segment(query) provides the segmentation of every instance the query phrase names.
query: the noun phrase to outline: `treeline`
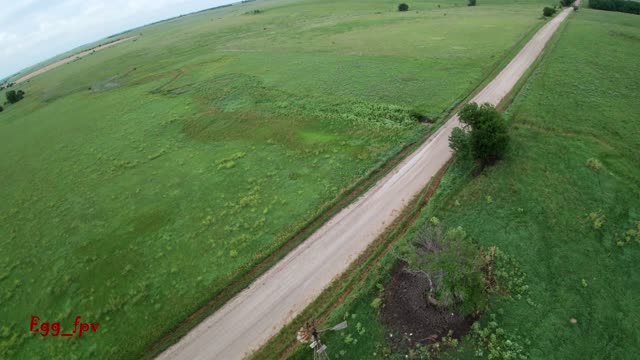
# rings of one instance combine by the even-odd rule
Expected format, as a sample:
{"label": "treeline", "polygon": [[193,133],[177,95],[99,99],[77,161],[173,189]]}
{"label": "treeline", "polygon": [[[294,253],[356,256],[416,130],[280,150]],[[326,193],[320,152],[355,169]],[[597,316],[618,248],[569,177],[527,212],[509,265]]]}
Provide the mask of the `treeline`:
{"label": "treeline", "polygon": [[589,0],[589,7],[593,9],[603,10],[608,11],[615,11],[640,15],[640,2],[627,0]]}

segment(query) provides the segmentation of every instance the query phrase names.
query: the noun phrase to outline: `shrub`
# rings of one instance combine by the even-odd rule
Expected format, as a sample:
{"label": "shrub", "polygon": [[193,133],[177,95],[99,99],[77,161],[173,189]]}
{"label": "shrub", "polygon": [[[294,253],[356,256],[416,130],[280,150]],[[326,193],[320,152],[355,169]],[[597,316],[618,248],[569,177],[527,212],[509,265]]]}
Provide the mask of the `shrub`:
{"label": "shrub", "polygon": [[602,169],[603,165],[598,159],[594,158],[589,158],[586,162],[586,164],[585,165],[595,172],[599,172]]}
{"label": "shrub", "polygon": [[427,225],[417,235],[412,246],[400,250],[404,252],[400,257],[407,262],[409,271],[413,271],[423,274],[429,278],[431,288],[427,296],[428,300],[432,305],[450,308],[455,307],[463,316],[479,312],[485,309],[488,304],[488,298],[485,288],[484,275],[482,269],[483,261],[480,248],[467,234],[462,228],[458,227],[445,232],[441,226]]}
{"label": "shrub", "polygon": [[486,310],[493,295],[505,296],[510,299],[518,299],[527,294],[526,275],[521,269],[516,259],[507,255],[495,247],[484,248],[479,245],[460,227],[451,229],[445,232],[439,222],[432,222],[419,230],[412,242],[399,249],[399,257],[407,263],[406,271],[424,275],[429,281],[430,289],[425,298],[432,306],[454,308],[463,315],[477,314]]}
{"label": "shrub", "polygon": [[548,17],[552,16],[556,13],[556,9],[549,7],[544,7],[543,10],[543,16]]}
{"label": "shrub", "polygon": [[7,101],[11,104],[13,104],[23,99],[24,95],[24,91],[20,90],[16,91],[14,90],[10,90],[5,93],[5,94]]}
{"label": "shrub", "polygon": [[1,105],[0,107],[0,111],[1,113],[4,109]]}
{"label": "shrub", "polygon": [[574,0],[560,0],[560,2],[561,6],[566,7],[570,6],[576,1]]}
{"label": "shrub", "polygon": [[398,11],[402,12],[410,10],[409,9],[409,8],[408,4],[404,3],[402,3],[398,5]]}
{"label": "shrub", "polygon": [[606,216],[599,211],[597,212],[593,212],[589,214],[589,219],[591,220],[593,229],[596,230],[601,230],[605,223],[606,223]]}
{"label": "shrub", "polygon": [[622,238],[616,242],[617,246],[622,247],[628,244],[633,241],[637,242],[635,243],[640,243],[640,221],[636,223],[635,227],[632,227],[622,234]]}
{"label": "shrub", "polygon": [[463,129],[454,129],[449,139],[451,148],[463,157],[470,157],[479,162],[482,168],[503,156],[507,148],[509,140],[507,124],[502,115],[491,105],[487,103],[480,106],[475,103],[471,103],[464,106],[459,114],[460,121],[463,125]]}
{"label": "shrub", "polygon": [[527,355],[523,343],[527,343],[527,339],[522,339],[520,336],[509,333],[502,328],[500,326],[496,320],[496,314],[490,314],[490,318],[486,327],[482,327],[479,322],[475,322],[472,326],[471,330],[470,339],[473,345],[477,357],[486,357],[489,359],[526,359]]}
{"label": "shrub", "polygon": [[474,0],[468,0],[468,6],[476,6],[476,2],[478,1]]}

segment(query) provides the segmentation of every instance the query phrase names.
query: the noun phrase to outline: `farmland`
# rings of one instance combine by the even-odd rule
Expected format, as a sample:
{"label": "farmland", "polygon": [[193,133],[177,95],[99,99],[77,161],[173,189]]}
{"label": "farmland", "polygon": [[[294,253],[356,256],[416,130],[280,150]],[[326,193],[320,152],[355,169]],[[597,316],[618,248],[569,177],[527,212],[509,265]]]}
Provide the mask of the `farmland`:
{"label": "farmland", "polygon": [[[473,176],[469,163],[457,160],[448,171],[436,194],[409,231],[399,240],[396,250],[416,236],[416,232],[435,215],[447,227],[462,227],[484,246],[497,246],[515,257],[527,275],[529,294],[520,300],[495,299],[488,313],[479,320],[482,326],[498,325],[501,331],[524,348],[530,358],[584,359],[589,358],[627,359],[640,349],[638,326],[638,293],[640,277],[635,270],[640,256],[640,193],[639,142],[640,125],[634,115],[640,113],[637,95],[640,90],[639,66],[635,60],[639,55],[640,25],[634,16],[582,9],[570,18],[507,110],[511,126],[512,144],[507,156],[480,176]],[[383,357],[393,352],[391,345],[394,334],[378,321],[381,301],[397,260],[397,252],[391,251],[328,319],[329,324],[349,319],[351,328],[338,334],[327,335],[325,340],[336,358],[362,358]],[[465,338],[453,358],[473,358],[469,339]],[[302,359],[309,355],[308,349],[299,349],[292,357]],[[393,355],[404,359],[406,352]]]}
{"label": "farmland", "polygon": [[[46,72],[20,85],[27,97],[0,114],[0,292],[1,309],[0,358],[134,357],[256,263],[267,256],[350,186],[433,129],[412,117],[415,112],[436,121],[481,83],[516,45],[540,25],[540,1],[493,1],[471,9],[463,1],[416,2],[408,13],[399,13],[385,1],[287,1],[257,2],[193,15],[135,30],[134,39]],[[99,332],[73,341],[62,341],[24,332],[31,314],[69,325],[76,315],[101,324]]]}

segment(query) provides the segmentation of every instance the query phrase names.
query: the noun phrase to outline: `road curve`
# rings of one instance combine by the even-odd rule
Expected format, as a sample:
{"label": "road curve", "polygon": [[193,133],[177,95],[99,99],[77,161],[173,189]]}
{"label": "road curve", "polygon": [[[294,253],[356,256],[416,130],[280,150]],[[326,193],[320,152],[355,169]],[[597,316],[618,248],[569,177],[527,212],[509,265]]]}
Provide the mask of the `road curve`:
{"label": "road curve", "polygon": [[[459,123],[458,116],[454,115],[417,150],[356,201],[337,214],[300,245],[248,287],[193,329],[183,338],[160,355],[157,359],[210,359],[233,360],[244,358],[265,343],[307,306],[371,244],[400,213],[403,208],[422,190],[452,155],[448,145],[448,138],[451,132]],[[572,10],[564,10],[541,28],[499,75],[474,97],[472,101],[497,105],[513,88],[525,72],[541,53],[544,47],[561,23]]]}

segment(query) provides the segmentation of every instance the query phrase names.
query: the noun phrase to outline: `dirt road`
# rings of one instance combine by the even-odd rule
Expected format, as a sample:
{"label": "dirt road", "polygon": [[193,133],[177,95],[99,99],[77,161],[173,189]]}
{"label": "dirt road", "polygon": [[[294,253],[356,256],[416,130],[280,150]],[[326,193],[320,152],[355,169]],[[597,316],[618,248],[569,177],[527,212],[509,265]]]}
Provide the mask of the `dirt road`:
{"label": "dirt road", "polygon": [[78,58],[86,56],[90,54],[118,44],[136,37],[134,36],[126,38],[117,40],[94,48],[78,53],[43,67],[36,70],[22,77],[15,81],[16,84],[26,81],[36,76],[60,66],[70,62]]}
{"label": "dirt road", "polygon": [[[448,145],[448,138],[453,128],[459,124],[456,114],[416,151],[354,203],[341,211],[271,269],[220,309],[196,327],[178,342],[157,358],[162,359],[213,359],[230,360],[241,359],[257,349],[314,300],[331,281],[342,273],[396,217],[410,200],[421,191],[452,155]],[[572,10],[568,9],[563,11],[545,25],[516,56],[506,68],[474,98],[474,102],[498,104],[512,89],[528,68],[541,53],[545,45],[561,23]]]}

